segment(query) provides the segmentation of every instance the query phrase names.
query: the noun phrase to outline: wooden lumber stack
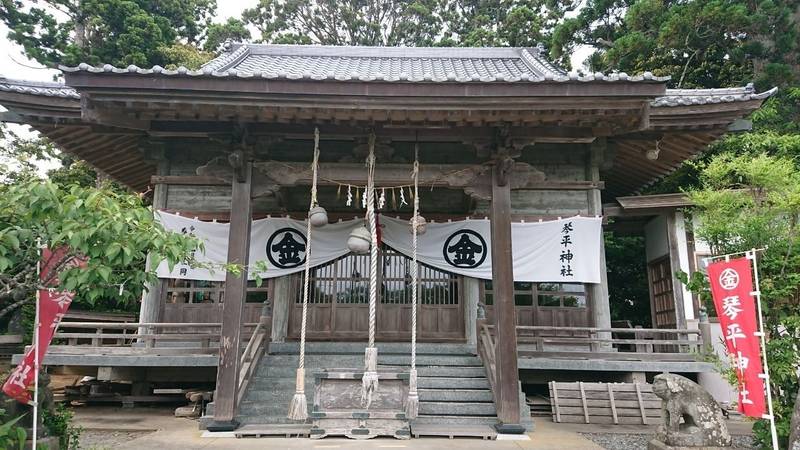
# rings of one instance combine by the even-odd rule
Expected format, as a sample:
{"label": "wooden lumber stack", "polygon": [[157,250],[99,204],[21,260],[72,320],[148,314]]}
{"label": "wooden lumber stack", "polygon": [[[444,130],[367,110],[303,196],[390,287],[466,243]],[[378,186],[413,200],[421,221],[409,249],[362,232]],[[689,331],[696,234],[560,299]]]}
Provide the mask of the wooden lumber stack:
{"label": "wooden lumber stack", "polygon": [[619,424],[652,425],[659,424],[661,415],[661,400],[652,391],[652,385],[645,383],[617,383],[559,382],[549,382],[550,398],[553,421],[566,423]]}

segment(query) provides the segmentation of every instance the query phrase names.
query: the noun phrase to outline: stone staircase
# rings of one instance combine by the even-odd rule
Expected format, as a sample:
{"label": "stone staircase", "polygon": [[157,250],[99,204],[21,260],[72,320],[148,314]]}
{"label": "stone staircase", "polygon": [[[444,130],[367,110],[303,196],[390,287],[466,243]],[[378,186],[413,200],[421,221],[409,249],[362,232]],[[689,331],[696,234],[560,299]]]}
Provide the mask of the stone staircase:
{"label": "stone staircase", "polygon": [[[495,405],[482,361],[474,354],[474,348],[464,344],[444,344],[422,343],[417,345],[417,365],[420,402],[419,416],[411,425],[456,425],[460,426],[479,425],[492,425],[497,422]],[[259,362],[240,405],[237,419],[242,425],[253,424],[282,424],[295,423],[286,418],[286,413],[295,388],[295,373],[298,362],[299,347],[297,343],[272,344]],[[314,388],[314,370],[326,368],[362,368],[365,343],[319,342],[306,344],[306,390],[310,412],[312,407]],[[399,367],[407,369],[410,364],[410,345],[405,343],[378,343],[379,367]],[[531,428],[530,411],[522,398],[523,425]]]}

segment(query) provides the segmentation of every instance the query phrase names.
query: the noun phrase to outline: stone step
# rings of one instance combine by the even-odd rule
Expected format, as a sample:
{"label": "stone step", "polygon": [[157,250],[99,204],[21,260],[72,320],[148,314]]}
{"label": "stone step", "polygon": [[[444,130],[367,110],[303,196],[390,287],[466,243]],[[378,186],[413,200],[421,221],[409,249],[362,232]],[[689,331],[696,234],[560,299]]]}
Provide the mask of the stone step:
{"label": "stone step", "polygon": [[[434,377],[463,378],[465,377],[476,378],[486,376],[485,368],[481,366],[479,367],[468,366],[464,367],[458,366],[422,366],[417,368],[417,376]],[[266,360],[256,371],[255,375],[265,377],[294,377],[297,369],[296,365],[274,364],[275,361]],[[379,369],[398,368],[407,372],[410,366],[399,366],[379,365]],[[320,369],[309,365],[307,368],[307,373],[313,376],[313,372]],[[355,367],[359,367],[355,364],[363,364],[361,360],[352,362]]]}
{"label": "stone step", "polygon": [[285,403],[288,405],[294,394],[294,389],[282,389],[278,390],[272,389],[251,389],[248,390],[243,401],[275,403]]}
{"label": "stone step", "polygon": [[424,377],[418,377],[418,388],[423,389],[490,389],[489,381],[485,378],[458,378]]}
{"label": "stone step", "polygon": [[[363,367],[363,357],[356,356],[348,357],[341,355],[319,354],[317,355],[307,355],[305,359],[307,371],[311,368],[338,368]],[[416,360],[417,366],[451,366],[474,367],[483,367],[481,360],[476,356],[467,355],[451,356],[419,355]],[[299,361],[299,356],[288,354],[271,354],[262,360],[265,363],[260,365],[259,369],[269,366],[283,366],[296,367]],[[378,354],[378,364],[385,366],[410,366],[410,355]]]}
{"label": "stone step", "polygon": [[419,410],[419,414],[436,415],[465,416],[487,416],[496,417],[496,411],[494,403],[488,402],[473,403],[459,402],[420,402]]}
{"label": "stone step", "polygon": [[467,366],[463,367],[459,366],[429,366],[417,367],[417,371],[418,377],[437,377],[460,378],[477,378],[486,377],[486,369],[482,366]]}
{"label": "stone step", "polygon": [[[363,356],[366,345],[362,342],[307,342],[305,349],[307,355],[319,353],[324,354],[355,354]],[[417,343],[417,355],[476,355],[476,347],[466,344],[436,343]],[[408,355],[411,351],[410,343],[392,342],[380,342],[375,344],[379,353]],[[269,353],[299,354],[299,343],[295,342],[273,343],[269,345]]]}
{"label": "stone step", "polygon": [[412,421],[412,429],[415,424],[444,424],[463,425],[478,424],[493,425],[499,422],[496,417],[487,416],[483,417],[469,416],[443,415],[424,415],[422,414]]}
{"label": "stone step", "polygon": [[492,392],[487,389],[418,389],[418,395],[421,402],[493,402]]}
{"label": "stone step", "polygon": [[[279,417],[285,417],[288,411],[289,401],[279,403],[275,403],[259,401],[244,401],[240,404],[239,415],[246,416]],[[308,411],[312,411],[313,408],[312,401],[307,401]]]}
{"label": "stone step", "polygon": [[270,417],[254,415],[243,415],[237,416],[236,420],[242,425],[255,424],[296,424],[300,422],[293,420],[287,418],[285,412],[280,416],[272,416]]}

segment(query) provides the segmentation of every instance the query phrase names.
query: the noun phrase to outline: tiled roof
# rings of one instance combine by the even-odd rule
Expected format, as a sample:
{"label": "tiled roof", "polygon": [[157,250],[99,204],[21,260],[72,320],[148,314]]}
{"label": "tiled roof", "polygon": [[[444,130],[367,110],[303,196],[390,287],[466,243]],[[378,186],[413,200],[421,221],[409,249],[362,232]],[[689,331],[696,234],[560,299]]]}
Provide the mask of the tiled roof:
{"label": "tiled roof", "polygon": [[[773,95],[778,89],[774,88],[757,94],[753,85],[749,83],[746,87],[706,89],[667,89],[665,96],[659,97],[652,101],[651,105],[655,107],[665,107],[699,105],[722,103],[741,102],[753,100],[763,100]],[[61,83],[51,82],[39,82],[10,79],[0,77],[0,92],[6,92],[27,94],[41,96],[80,99],[80,94],[74,89]],[[220,63],[221,57],[208,63],[205,67]],[[239,64],[238,62],[228,61],[227,64]],[[475,51],[484,49],[468,49]]]}
{"label": "tiled roof", "polygon": [[730,88],[706,89],[666,89],[666,95],[655,99],[651,104],[656,107],[684,106],[737,102],[755,100],[762,100],[768,98],[776,92],[778,88],[773,88],[767,91],[760,93],[756,93],[752,83],[744,87]]}
{"label": "tiled roof", "polygon": [[412,82],[494,82],[642,81],[663,82],[669,77],[656,77],[647,72],[640,76],[629,76],[624,73],[606,75],[599,73],[582,76],[567,73],[557,68],[543,57],[538,48],[458,48],[309,46],[298,45],[228,44],[219,56],[194,72],[182,66],[172,71],[158,66],[147,69],[132,65],[125,68],[117,68],[110,65],[95,68],[85,63],[75,67],[60,67],[65,72],[158,74],[171,76],[261,78],[265,79]]}
{"label": "tiled roof", "polygon": [[6,92],[35,95],[51,97],[55,97],[75,99],[80,99],[80,94],[74,89],[61,83],[49,82],[40,82],[9,79],[0,77],[0,92]]}

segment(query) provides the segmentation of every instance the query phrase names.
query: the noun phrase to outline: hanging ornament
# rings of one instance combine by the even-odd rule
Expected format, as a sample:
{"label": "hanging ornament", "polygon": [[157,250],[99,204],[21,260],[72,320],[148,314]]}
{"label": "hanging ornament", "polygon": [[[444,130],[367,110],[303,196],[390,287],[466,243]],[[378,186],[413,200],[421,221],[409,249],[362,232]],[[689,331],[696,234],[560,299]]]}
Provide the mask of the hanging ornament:
{"label": "hanging ornament", "polygon": [[[414,227],[415,223],[417,228],[417,235],[421,235],[425,234],[427,222],[425,218],[421,215],[417,215],[409,220],[410,227]],[[416,217],[416,222],[415,220]]]}
{"label": "hanging ornament", "polygon": [[346,206],[351,206],[353,201],[353,197],[350,184],[347,187],[347,191]]}
{"label": "hanging ornament", "polygon": [[361,197],[361,201],[362,207],[366,209],[367,205],[367,200],[366,189],[364,193]]}
{"label": "hanging ornament", "polygon": [[340,184],[338,184],[336,195],[336,199],[337,203],[338,201],[341,197],[341,193],[342,185]]}
{"label": "hanging ornament", "polygon": [[322,206],[317,205],[312,208],[309,213],[309,218],[312,226],[318,228],[328,224],[328,218],[326,210]]}
{"label": "hanging ornament", "polygon": [[397,200],[396,193],[394,188],[391,189],[392,199],[392,209],[397,210],[398,208],[397,204]]}
{"label": "hanging ornament", "polygon": [[408,204],[405,198],[404,191],[403,187],[400,187],[400,207],[405,206],[409,205]]}
{"label": "hanging ornament", "polygon": [[352,230],[348,238],[347,245],[349,250],[354,253],[363,254],[369,252],[371,245],[371,235],[368,229],[363,225]]}
{"label": "hanging ornament", "polygon": [[385,192],[385,188],[382,188],[381,190],[381,194],[378,201],[378,209],[383,209],[385,205],[386,201]]}

